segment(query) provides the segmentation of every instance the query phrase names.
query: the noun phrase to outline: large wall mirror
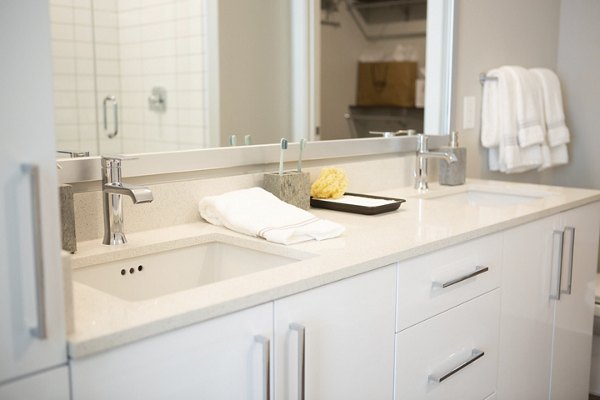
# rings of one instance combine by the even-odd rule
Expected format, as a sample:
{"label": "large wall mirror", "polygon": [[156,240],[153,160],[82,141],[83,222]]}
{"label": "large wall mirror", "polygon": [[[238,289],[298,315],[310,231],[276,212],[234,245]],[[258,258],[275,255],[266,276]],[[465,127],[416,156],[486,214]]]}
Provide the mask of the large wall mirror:
{"label": "large wall mirror", "polygon": [[[277,143],[282,136],[291,141],[364,138],[372,120],[376,130],[423,129],[423,121],[435,131],[447,124],[448,113],[443,113],[450,84],[451,27],[446,26],[451,19],[451,3],[443,0],[399,0],[387,1],[347,0],[149,0],[50,0],[53,49],[56,143],[60,158],[86,155],[164,152],[236,145]],[[418,104],[383,110],[383,117],[369,108],[356,107],[358,61],[398,60],[402,58],[417,63],[418,74],[422,74],[427,65],[426,108]]]}

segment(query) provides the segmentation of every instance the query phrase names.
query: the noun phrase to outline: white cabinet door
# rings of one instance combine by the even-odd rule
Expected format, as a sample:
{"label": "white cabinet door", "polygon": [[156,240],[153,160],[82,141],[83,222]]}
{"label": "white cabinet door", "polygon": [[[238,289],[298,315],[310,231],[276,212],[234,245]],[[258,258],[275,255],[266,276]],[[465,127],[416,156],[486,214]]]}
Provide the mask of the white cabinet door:
{"label": "white cabinet door", "polygon": [[1,0],[0,5],[0,38],[0,53],[2,57],[0,68],[0,113],[3,119],[0,128],[0,221],[0,384],[24,375],[66,363],[62,282],[60,262],[60,229],[58,215],[58,197],[54,148],[51,68],[48,1],[42,0],[23,2],[19,0]]}
{"label": "white cabinet door", "polygon": [[561,289],[561,296],[556,305],[555,326],[553,352],[551,398],[556,400],[567,399],[588,399],[589,375],[593,331],[595,279],[597,267],[600,220],[600,202],[562,213],[559,220],[559,229],[564,232]]}
{"label": "white cabinet door", "polygon": [[[306,399],[391,399],[393,394],[395,285],[396,270],[393,265],[282,299],[275,302],[275,399],[299,399],[299,390],[304,390]],[[299,344],[302,334],[300,326],[304,327],[304,353]],[[299,364],[303,359],[304,375]]]}
{"label": "white cabinet door", "polygon": [[555,302],[550,297],[552,270],[552,242],[555,217],[551,217],[517,227],[504,232],[502,279],[501,289],[502,293],[499,350],[498,381],[497,396],[502,399],[549,399],[552,346],[552,338]]}
{"label": "white cabinet door", "polygon": [[67,366],[64,366],[32,375],[0,386],[0,399],[7,400],[29,400],[33,399],[40,400],[65,400],[69,399],[69,375]]}
{"label": "white cabinet door", "polygon": [[86,358],[71,361],[73,400],[110,399],[146,400],[155,399],[265,399],[265,384],[272,382],[265,373],[266,343],[256,342],[256,335],[271,339],[273,326],[272,319],[273,311],[272,302],[141,341]]}

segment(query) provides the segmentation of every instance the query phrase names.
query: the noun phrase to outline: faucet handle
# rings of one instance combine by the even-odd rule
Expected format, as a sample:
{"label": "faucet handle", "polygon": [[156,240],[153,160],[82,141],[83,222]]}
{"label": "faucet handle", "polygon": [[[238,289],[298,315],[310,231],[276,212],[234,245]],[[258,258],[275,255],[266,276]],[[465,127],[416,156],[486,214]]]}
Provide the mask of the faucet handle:
{"label": "faucet handle", "polygon": [[120,167],[121,161],[130,160],[136,160],[139,158],[137,157],[121,155],[102,155],[101,158],[101,163],[103,168],[107,168],[111,167],[116,166]]}
{"label": "faucet handle", "polygon": [[412,129],[400,129],[402,130],[392,131],[370,131],[368,132],[372,135],[382,135],[382,137],[387,138],[397,136],[412,136],[416,134],[416,130]]}

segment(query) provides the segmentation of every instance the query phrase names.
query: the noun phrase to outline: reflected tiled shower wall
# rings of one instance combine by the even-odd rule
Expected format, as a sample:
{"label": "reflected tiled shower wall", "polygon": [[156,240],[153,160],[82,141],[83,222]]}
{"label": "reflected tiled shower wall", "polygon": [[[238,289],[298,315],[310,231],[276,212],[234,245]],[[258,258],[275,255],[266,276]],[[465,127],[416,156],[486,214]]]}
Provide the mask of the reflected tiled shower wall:
{"label": "reflected tiled shower wall", "polygon": [[[206,19],[203,0],[50,0],[53,46],[57,148],[67,150],[87,150],[94,154],[147,152],[196,148],[207,145],[206,68]],[[104,126],[103,100],[108,96],[115,96],[119,105],[119,134],[113,139],[108,139]],[[166,111],[149,110],[148,99],[154,86],[166,89]],[[112,132],[114,122],[112,104],[107,102],[107,129]]]}

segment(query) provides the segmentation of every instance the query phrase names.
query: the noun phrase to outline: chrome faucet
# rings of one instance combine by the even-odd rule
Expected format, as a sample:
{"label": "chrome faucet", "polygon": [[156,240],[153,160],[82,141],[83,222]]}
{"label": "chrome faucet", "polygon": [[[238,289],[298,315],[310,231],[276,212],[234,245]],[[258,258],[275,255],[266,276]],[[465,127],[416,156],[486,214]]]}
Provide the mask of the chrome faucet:
{"label": "chrome faucet", "polygon": [[116,245],[123,244],[127,242],[123,229],[123,219],[122,196],[127,195],[133,200],[134,204],[153,202],[153,196],[151,190],[146,187],[126,184],[121,182],[121,161],[132,158],[113,156],[102,156],[101,160],[102,170],[102,187],[103,205],[104,231],[103,244],[108,245]]}
{"label": "chrome faucet", "polygon": [[428,150],[428,145],[429,137],[424,134],[417,134],[417,146],[415,170],[414,174],[415,178],[414,188],[420,191],[428,191],[428,185],[427,179],[428,171],[428,158],[439,158],[444,159],[449,163],[453,163],[458,161],[456,156],[454,154],[445,152],[432,152]]}

